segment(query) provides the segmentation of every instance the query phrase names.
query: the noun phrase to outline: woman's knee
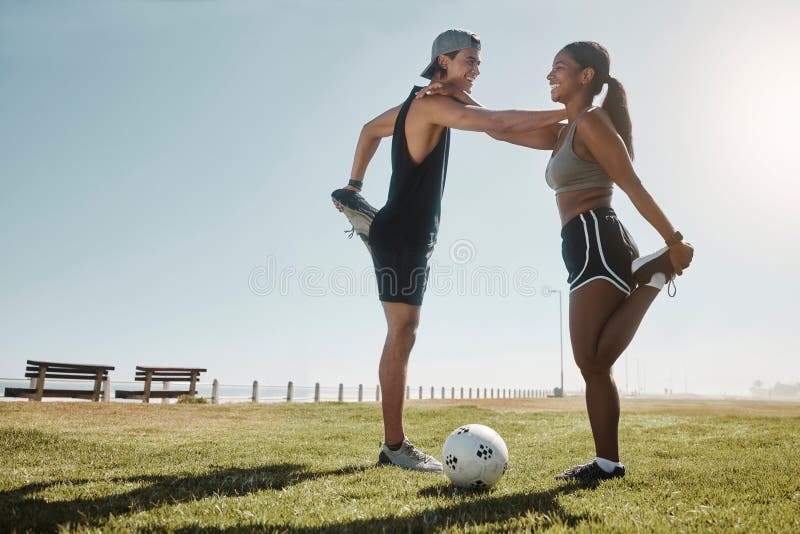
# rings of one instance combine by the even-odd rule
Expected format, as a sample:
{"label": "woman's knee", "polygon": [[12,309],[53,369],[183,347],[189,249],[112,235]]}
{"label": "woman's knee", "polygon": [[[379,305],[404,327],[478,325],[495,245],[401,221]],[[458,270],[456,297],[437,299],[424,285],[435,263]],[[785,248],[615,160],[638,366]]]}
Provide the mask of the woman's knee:
{"label": "woman's knee", "polygon": [[586,381],[599,377],[608,377],[611,373],[611,367],[596,354],[590,354],[580,355],[576,354],[575,359],[577,365],[583,377]]}

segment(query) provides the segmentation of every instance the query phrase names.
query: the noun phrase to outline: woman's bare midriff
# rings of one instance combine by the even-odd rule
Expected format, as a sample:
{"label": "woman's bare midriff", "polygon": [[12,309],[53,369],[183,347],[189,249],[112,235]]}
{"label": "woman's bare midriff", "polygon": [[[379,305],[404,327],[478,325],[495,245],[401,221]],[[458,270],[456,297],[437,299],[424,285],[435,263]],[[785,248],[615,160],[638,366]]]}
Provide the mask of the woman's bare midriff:
{"label": "woman's bare midriff", "polygon": [[612,189],[608,188],[593,188],[560,193],[556,195],[556,199],[562,226],[580,214],[588,210],[593,209],[607,207],[611,207]]}

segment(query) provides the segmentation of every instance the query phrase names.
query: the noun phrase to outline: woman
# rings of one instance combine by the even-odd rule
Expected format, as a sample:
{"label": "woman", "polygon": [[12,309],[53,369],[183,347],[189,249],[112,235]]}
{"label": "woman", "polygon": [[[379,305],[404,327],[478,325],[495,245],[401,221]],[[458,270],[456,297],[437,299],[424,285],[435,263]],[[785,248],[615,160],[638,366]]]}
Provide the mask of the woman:
{"label": "woman", "polygon": [[[649,307],[665,284],[689,266],[694,250],[676,230],[641,183],[632,166],[633,151],[630,120],[624,88],[620,82],[609,74],[610,62],[607,50],[596,42],[575,42],[564,47],[556,56],[547,78],[551,85],[551,99],[565,106],[569,123],[526,132],[490,133],[494,138],[531,148],[554,150],[545,173],[548,185],[556,191],[556,201],[562,225],[562,255],[568,271],[570,288],[569,327],[574,356],[586,384],[586,403],[596,450],[596,458],[587,464],[574,466],[557,475],[556,479],[587,481],[624,477],[626,468],[620,463],[618,442],[619,396],[612,374],[612,366],[631,341]],[[613,184],[624,191],[641,214],[664,238],[667,247],[640,259],[635,243],[611,207]],[[470,97],[447,86],[433,84],[419,94],[450,94],[474,105]],[[601,107],[591,105],[606,83],[609,89]]]}

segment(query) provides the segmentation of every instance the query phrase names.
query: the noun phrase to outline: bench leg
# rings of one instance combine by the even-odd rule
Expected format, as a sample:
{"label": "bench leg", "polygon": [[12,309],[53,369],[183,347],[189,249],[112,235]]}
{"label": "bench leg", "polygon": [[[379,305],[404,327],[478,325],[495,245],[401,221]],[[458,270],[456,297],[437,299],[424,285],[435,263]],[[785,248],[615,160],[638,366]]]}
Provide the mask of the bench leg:
{"label": "bench leg", "polygon": [[189,391],[190,391],[189,395],[193,397],[196,395],[196,385],[199,373],[195,371],[194,370],[191,374],[190,388]]}
{"label": "bench leg", "polygon": [[37,389],[35,397],[31,399],[37,401],[42,401],[45,378],[47,369],[47,366],[42,366],[39,370],[39,375],[37,379]]}
{"label": "bench leg", "polygon": [[149,403],[151,387],[152,383],[152,371],[147,371],[146,373],[143,399],[143,403]]}
{"label": "bench leg", "polygon": [[93,391],[92,398],[92,402],[98,402],[99,400],[100,393],[102,381],[102,377],[103,373],[102,371],[96,371],[96,373]]}

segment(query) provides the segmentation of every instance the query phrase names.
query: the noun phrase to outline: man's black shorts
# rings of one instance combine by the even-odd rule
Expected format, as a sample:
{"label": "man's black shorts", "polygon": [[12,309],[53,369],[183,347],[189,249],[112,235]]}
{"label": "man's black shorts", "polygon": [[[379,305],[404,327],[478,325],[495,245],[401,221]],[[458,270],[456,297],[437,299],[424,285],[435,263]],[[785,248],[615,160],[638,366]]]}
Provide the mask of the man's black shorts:
{"label": "man's black shorts", "polygon": [[397,302],[421,306],[427,283],[429,271],[428,261],[434,249],[424,244],[405,242],[392,242],[374,239],[371,232],[370,237],[370,245],[377,281],[378,292],[380,300],[384,302]]}

